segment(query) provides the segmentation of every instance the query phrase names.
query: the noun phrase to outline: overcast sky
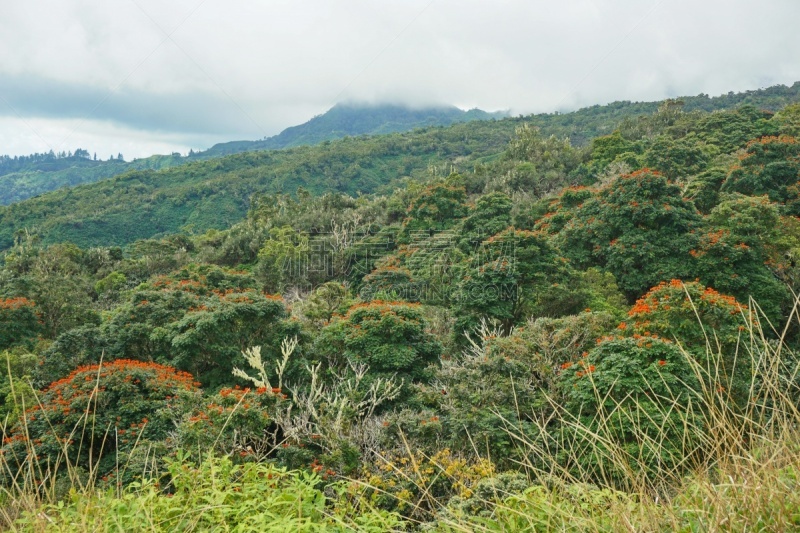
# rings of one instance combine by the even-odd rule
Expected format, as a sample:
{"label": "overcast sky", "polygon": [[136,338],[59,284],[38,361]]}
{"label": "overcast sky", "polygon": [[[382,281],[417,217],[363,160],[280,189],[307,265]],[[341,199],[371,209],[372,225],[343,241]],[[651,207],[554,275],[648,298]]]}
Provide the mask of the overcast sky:
{"label": "overcast sky", "polygon": [[444,104],[521,113],[562,111],[619,100],[655,100],[670,96],[725,93],[800,81],[800,1],[794,0],[534,0],[5,0],[0,3],[0,155],[85,148],[104,159],[121,151],[127,159],[161,153],[206,148],[219,141],[263,138],[322,113],[338,101],[396,102],[413,105]]}

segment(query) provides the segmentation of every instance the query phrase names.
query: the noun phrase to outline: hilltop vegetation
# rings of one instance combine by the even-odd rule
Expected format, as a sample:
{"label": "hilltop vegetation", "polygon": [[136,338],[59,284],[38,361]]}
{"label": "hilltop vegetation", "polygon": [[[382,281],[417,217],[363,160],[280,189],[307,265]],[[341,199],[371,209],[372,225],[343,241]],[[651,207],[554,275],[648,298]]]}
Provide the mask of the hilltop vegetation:
{"label": "hilltop vegetation", "polygon": [[485,531],[579,527],[590,530],[788,530],[798,523],[800,329],[797,320],[800,279],[800,104],[781,106],[775,112],[746,104],[712,114],[671,99],[641,117],[619,117],[616,107],[554,117],[554,121],[586,120],[585,144],[545,133],[527,118],[480,122],[269,152],[244,153],[160,171],[138,172],[6,207],[2,224],[7,246],[0,275],[0,345],[6,360],[0,407],[6,418],[0,480],[6,490],[4,517],[9,526],[89,530],[102,524],[158,530],[272,525],[291,529]]}

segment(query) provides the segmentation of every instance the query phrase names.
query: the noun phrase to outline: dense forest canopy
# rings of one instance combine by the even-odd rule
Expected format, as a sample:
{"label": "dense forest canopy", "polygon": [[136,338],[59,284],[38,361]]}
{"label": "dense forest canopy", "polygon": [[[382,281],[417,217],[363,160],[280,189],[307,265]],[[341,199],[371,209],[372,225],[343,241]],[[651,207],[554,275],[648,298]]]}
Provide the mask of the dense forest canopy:
{"label": "dense forest canopy", "polygon": [[[568,513],[619,527],[611,500],[630,509],[650,498],[687,508],[716,487],[726,460],[774,452],[766,436],[795,427],[800,345],[795,296],[800,289],[800,85],[710,99],[705,96],[647,104],[618,103],[565,114],[470,122],[271,151],[246,152],[162,169],[133,171],[96,183],[53,192],[0,209],[0,346],[7,360],[0,384],[0,410],[5,417],[2,482],[11,487],[20,471],[35,483],[61,472],[94,477],[99,487],[119,488],[154,478],[178,501],[187,496],[185,473],[222,468],[231,483],[267,474],[292,486],[303,481],[279,468],[309,472],[316,497],[334,499],[333,513],[356,513],[365,520],[447,531],[448,520],[477,525],[539,509],[545,522]],[[688,512],[675,512],[681,528],[702,530],[703,520]],[[781,464],[780,479],[796,479],[798,464]],[[775,512],[776,529],[796,519],[795,513]],[[680,484],[709,471],[708,486]],[[98,410],[87,425],[87,404]]]}

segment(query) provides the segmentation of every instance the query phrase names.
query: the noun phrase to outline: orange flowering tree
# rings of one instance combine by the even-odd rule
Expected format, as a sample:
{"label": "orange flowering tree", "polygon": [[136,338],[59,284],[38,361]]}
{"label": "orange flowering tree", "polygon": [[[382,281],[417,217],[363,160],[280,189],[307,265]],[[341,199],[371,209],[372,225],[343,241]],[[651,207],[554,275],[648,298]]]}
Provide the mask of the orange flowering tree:
{"label": "orange flowering tree", "polygon": [[124,465],[126,455],[136,446],[165,439],[175,424],[199,397],[199,385],[190,374],[162,365],[130,360],[117,360],[108,363],[79,367],[67,376],[53,383],[41,393],[39,403],[29,408],[24,414],[24,420],[12,428],[5,438],[3,452],[7,461],[13,460],[20,466],[33,466],[36,471],[65,466],[66,462],[81,468],[96,468],[101,476],[110,476],[120,458]]}
{"label": "orange flowering tree", "polygon": [[711,388],[723,392],[726,398],[737,403],[743,403],[747,397],[752,378],[752,366],[747,352],[737,346],[745,339],[749,339],[749,329],[758,323],[757,319],[745,305],[739,303],[734,297],[722,294],[697,282],[684,282],[673,280],[668,283],[661,283],[636,302],[629,313],[630,320],[619,325],[619,332],[625,335],[655,335],[679,342],[681,346],[699,362],[702,369],[706,369],[710,362],[713,369],[719,365],[719,375],[702,376]]}
{"label": "orange flowering tree", "polygon": [[19,345],[29,344],[43,330],[34,302],[23,297],[15,297],[17,298],[0,299],[0,350]]}
{"label": "orange flowering tree", "polygon": [[725,350],[734,349],[742,332],[750,327],[752,319],[747,306],[739,303],[734,297],[721,294],[713,288],[705,286],[698,282],[683,282],[679,280],[672,280],[657,285],[635,303],[629,313],[630,321],[620,324],[619,330],[624,333],[646,335],[650,333],[680,342],[686,349],[696,354],[705,354],[707,341],[711,343],[712,350],[717,352],[717,343]]}
{"label": "orange flowering tree", "polygon": [[181,421],[177,431],[181,448],[204,455],[210,450],[243,460],[263,460],[273,453],[281,443],[276,432],[269,432],[270,427],[274,425],[273,415],[278,404],[286,400],[286,395],[278,388],[243,388],[236,386],[232,388],[224,388],[204,398],[203,403]]}
{"label": "orange flowering tree", "polygon": [[779,215],[779,208],[765,197],[749,197],[736,194],[714,208],[707,219],[709,226],[700,236],[696,248],[689,250],[696,264],[696,274],[704,284],[709,285],[722,292],[734,296],[746,304],[751,296],[764,312],[775,324],[782,321],[782,309],[790,299],[790,295],[784,283],[776,275],[787,262],[780,248],[782,240],[779,228],[786,226]]}
{"label": "orange flowering tree", "polygon": [[[583,353],[582,357],[568,360],[561,364],[561,377],[566,409],[581,422],[578,426],[568,425],[558,430],[570,434],[569,438],[586,438],[594,432],[609,441],[600,448],[616,447],[626,453],[631,467],[645,473],[678,467],[687,457],[702,453],[700,441],[705,429],[703,411],[710,392],[715,399],[733,406],[742,404],[746,399],[753,376],[747,354],[736,352],[740,336],[754,323],[748,308],[735,300],[699,283],[674,280],[652,287],[630,310],[628,320],[619,324],[614,334],[599,338],[596,347]],[[564,457],[596,472],[612,463],[597,456],[577,457]],[[624,479],[625,472],[610,472]]]}

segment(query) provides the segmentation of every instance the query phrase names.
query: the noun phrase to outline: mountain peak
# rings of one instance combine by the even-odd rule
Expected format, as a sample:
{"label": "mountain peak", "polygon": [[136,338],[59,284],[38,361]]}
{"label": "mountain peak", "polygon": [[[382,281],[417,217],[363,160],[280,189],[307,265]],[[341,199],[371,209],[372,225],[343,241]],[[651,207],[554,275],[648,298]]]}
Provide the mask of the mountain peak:
{"label": "mountain peak", "polygon": [[206,151],[203,156],[214,156],[252,150],[279,149],[305,145],[311,145],[350,136],[375,135],[404,132],[419,128],[435,126],[446,126],[461,122],[506,118],[507,112],[490,113],[477,109],[466,111],[450,105],[425,106],[419,107],[396,103],[379,103],[352,101],[338,102],[325,113],[314,117],[303,124],[287,128],[277,135],[258,141],[237,141],[218,144]]}

